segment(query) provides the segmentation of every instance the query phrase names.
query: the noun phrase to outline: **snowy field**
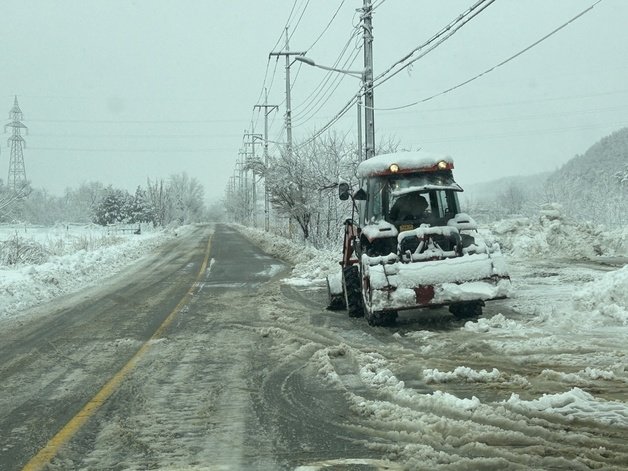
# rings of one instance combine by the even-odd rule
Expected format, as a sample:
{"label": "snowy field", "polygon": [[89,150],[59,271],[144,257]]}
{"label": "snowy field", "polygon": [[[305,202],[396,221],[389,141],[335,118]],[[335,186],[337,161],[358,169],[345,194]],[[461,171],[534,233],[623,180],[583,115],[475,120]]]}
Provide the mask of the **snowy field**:
{"label": "snowy field", "polygon": [[105,227],[93,225],[62,225],[50,227],[23,225],[0,225],[0,318],[18,315],[20,311],[60,296],[78,291],[114,274],[173,236],[173,231],[154,230],[148,225],[142,226],[140,234],[134,234],[138,226]]}

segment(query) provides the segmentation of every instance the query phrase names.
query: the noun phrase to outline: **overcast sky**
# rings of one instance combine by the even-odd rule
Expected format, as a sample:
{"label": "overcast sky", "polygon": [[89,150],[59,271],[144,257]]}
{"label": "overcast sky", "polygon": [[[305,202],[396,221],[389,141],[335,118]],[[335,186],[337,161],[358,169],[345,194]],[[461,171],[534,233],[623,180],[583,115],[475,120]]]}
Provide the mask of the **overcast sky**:
{"label": "overcast sky", "polygon": [[[262,86],[268,87],[269,103],[280,105],[279,112],[270,114],[270,140],[282,142],[285,89],[284,62],[267,55],[284,47],[283,29],[289,23],[291,51],[304,51],[319,64],[333,65],[342,54],[340,66],[351,69],[363,68],[357,12],[363,0],[184,0],[41,0],[6,4],[0,29],[3,57],[0,79],[0,110],[9,111],[17,94],[29,132],[24,155],[27,175],[32,184],[56,194],[87,181],[99,181],[132,190],[150,178],[163,178],[184,171],[203,182],[209,198],[220,198],[233,171],[245,129],[263,133],[263,119],[252,107],[263,102]],[[595,0],[498,0],[438,48],[375,90],[376,140],[393,138],[403,147],[450,154],[456,162],[456,179],[463,185],[510,175],[524,175],[554,169],[607,134],[628,125],[628,0],[605,0],[563,30],[511,62],[468,85],[417,106],[397,111],[381,110],[415,102],[449,88],[493,66],[531,44],[591,5]],[[374,74],[382,72],[467,9],[475,0],[374,0]],[[292,68],[292,99],[295,143],[326,123],[358,90],[359,80],[350,77],[325,71],[296,63]],[[353,137],[356,132],[356,112],[352,109],[334,128]],[[0,155],[0,178],[7,179],[9,151],[4,141]],[[316,41],[338,11],[325,33]]]}

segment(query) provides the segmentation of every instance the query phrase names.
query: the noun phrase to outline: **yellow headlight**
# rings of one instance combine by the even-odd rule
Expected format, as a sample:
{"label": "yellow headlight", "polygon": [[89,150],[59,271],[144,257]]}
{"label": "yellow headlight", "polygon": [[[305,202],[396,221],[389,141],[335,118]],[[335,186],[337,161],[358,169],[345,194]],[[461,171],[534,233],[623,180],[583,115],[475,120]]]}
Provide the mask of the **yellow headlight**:
{"label": "yellow headlight", "polygon": [[390,172],[393,173],[397,173],[399,170],[399,166],[396,164],[391,164],[389,168]]}
{"label": "yellow headlight", "polygon": [[437,165],[438,169],[443,170],[447,169],[448,165],[446,161],[439,161]]}

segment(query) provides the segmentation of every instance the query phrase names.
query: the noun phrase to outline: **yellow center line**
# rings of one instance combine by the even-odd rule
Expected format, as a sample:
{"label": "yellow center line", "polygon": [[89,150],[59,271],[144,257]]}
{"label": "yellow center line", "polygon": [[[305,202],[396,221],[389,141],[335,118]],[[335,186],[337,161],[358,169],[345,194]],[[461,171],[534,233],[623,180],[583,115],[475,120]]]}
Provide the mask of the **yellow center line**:
{"label": "yellow center line", "polygon": [[163,333],[172,322],[176,316],[189,301],[194,294],[199,282],[205,273],[209,259],[211,244],[211,235],[207,244],[203,262],[193,284],[181,300],[148,340],[140,348],[133,356],[85,405],[62,429],[58,431],[36,455],[23,467],[21,471],[38,471],[44,468],[57,454],[62,446],[65,445],[118,388],[124,380],[132,371],[142,357],[148,350],[155,339],[160,338]]}

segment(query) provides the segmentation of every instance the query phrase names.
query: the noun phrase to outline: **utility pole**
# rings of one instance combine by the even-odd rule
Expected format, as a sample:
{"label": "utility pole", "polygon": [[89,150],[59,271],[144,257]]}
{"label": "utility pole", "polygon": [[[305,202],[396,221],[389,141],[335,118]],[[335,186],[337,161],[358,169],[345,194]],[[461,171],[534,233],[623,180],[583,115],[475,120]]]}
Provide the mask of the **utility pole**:
{"label": "utility pole", "polygon": [[[262,139],[262,134],[248,133],[245,129],[244,138],[250,138],[250,141],[244,141],[245,147],[245,151],[244,149],[246,167],[247,171],[251,169],[252,179],[252,205],[253,225],[257,227],[257,203],[256,180],[256,169],[259,170],[256,159],[255,150],[256,139]],[[251,145],[251,151],[249,152],[246,147],[247,145]]]}
{"label": "utility pole", "polygon": [[289,49],[289,40],[288,27],[286,27],[285,34],[286,34],[285,51],[283,52],[271,52],[268,56],[285,56],[286,84],[286,108],[285,121],[287,141],[286,150],[289,159],[292,155],[292,135],[291,112],[291,94],[290,71],[291,62],[289,56],[296,55],[304,56],[306,52],[291,52]]}
{"label": "utility pole", "polygon": [[247,193],[248,191],[246,187],[247,183],[245,179],[244,166],[242,159],[242,153],[240,150],[236,165],[238,184],[239,201],[238,202],[238,212],[242,211],[240,219],[240,224],[245,224],[247,217],[247,210],[248,202]]}
{"label": "utility pole", "polygon": [[15,192],[21,192],[24,188],[27,182],[26,177],[23,153],[23,148],[25,145],[25,141],[21,135],[21,129],[27,130],[27,127],[21,122],[23,115],[18,103],[17,95],[15,96],[13,108],[10,110],[9,117],[11,122],[5,125],[5,133],[7,128],[12,128],[12,134],[7,141],[11,149],[10,155],[8,176],[7,185],[9,190]]}
{"label": "utility pole", "polygon": [[371,0],[364,0],[362,17],[364,33],[363,35],[364,41],[364,90],[365,104],[365,135],[366,141],[365,154],[365,158],[369,159],[373,157],[375,153],[375,137],[374,114],[373,79],[373,43],[372,10]]}
{"label": "utility pole", "polygon": [[266,88],[265,91],[265,100],[264,105],[255,105],[253,109],[260,108],[264,108],[264,149],[263,153],[264,157],[264,166],[265,170],[264,179],[264,202],[265,224],[265,231],[268,232],[270,224],[270,207],[269,194],[267,182],[267,173],[269,169],[268,152],[268,114],[274,110],[278,110],[278,105],[268,105],[268,93]]}
{"label": "utility pole", "polygon": [[363,159],[362,146],[362,97],[360,92],[357,95],[357,142],[358,160],[360,163]]}

